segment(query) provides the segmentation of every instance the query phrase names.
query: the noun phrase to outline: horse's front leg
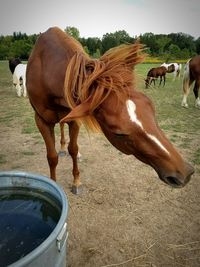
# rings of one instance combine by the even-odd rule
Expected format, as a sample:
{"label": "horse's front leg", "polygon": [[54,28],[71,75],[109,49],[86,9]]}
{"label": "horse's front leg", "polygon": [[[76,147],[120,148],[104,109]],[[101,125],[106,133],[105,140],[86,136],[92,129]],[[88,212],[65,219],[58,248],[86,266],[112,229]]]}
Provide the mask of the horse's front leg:
{"label": "horse's front leg", "polygon": [[54,130],[55,124],[47,124],[36,112],[35,114],[35,119],[37,126],[39,130],[42,135],[45,142],[47,154],[47,158],[50,170],[50,178],[56,181],[56,167],[58,163],[58,156],[55,147],[55,137]]}
{"label": "horse's front leg", "polygon": [[155,88],[155,78],[152,78],[151,82],[153,82]]}
{"label": "horse's front leg", "polygon": [[162,76],[160,76],[160,80],[159,85],[160,86],[162,82]]}
{"label": "horse's front leg", "polygon": [[77,160],[78,150],[77,137],[78,139],[79,128],[78,124],[74,121],[72,121],[68,123],[69,127],[69,136],[70,140],[68,146],[68,151],[70,155],[72,158],[73,164],[73,168],[72,173],[74,178],[72,188],[72,192],[75,194],[79,194],[82,190],[82,188],[80,180],[78,165]]}

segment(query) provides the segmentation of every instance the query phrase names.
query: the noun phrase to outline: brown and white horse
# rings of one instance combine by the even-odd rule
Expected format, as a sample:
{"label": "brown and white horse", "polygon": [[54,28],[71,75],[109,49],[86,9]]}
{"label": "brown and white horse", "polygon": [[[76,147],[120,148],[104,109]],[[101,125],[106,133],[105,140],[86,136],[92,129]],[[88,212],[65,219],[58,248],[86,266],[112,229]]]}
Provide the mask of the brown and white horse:
{"label": "brown and white horse", "polygon": [[195,107],[200,108],[199,88],[200,86],[200,55],[197,55],[188,61],[185,66],[183,80],[183,94],[184,94],[182,102],[182,106],[188,108],[187,98],[189,94],[191,85],[195,80],[195,82],[193,90],[196,100],[195,103]]}
{"label": "brown and white horse", "polygon": [[82,120],[87,127],[94,128],[102,131],[110,142],[119,150],[126,154],[131,154],[143,162],[154,168],[161,180],[174,187],[183,187],[189,180],[194,171],[193,167],[185,161],[166,137],[159,127],[156,121],[154,108],[150,99],[140,92],[135,89],[133,70],[134,66],[143,59],[141,51],[143,46],[138,43],[119,46],[108,51],[98,59],[91,59],[77,41],[58,28],[51,28],[44,33],[40,35],[29,58],[27,69],[27,88],[30,102],[35,111],[35,121],[45,141],[47,152],[47,157],[50,169],[50,175],[52,179],[56,180],[56,168],[58,161],[58,155],[55,148],[55,142],[54,127],[57,122],[68,123],[70,140],[68,145],[68,149],[73,161],[73,172],[74,179],[72,188],[74,193],[78,193],[81,185],[77,160],[78,149],[77,140],[79,129],[78,119]]}
{"label": "brown and white horse", "polygon": [[22,63],[20,59],[18,58],[14,58],[9,60],[9,68],[13,76],[13,84],[16,90],[18,98],[19,97],[23,96],[25,97],[27,96],[26,85],[26,69],[27,65]]}
{"label": "brown and white horse", "polygon": [[168,63],[164,63],[160,66],[162,66],[166,67],[168,71],[166,72],[171,73],[175,74],[174,75],[173,81],[175,81],[176,78],[180,78],[181,68],[182,70],[182,64],[178,63],[170,63],[166,64]]}

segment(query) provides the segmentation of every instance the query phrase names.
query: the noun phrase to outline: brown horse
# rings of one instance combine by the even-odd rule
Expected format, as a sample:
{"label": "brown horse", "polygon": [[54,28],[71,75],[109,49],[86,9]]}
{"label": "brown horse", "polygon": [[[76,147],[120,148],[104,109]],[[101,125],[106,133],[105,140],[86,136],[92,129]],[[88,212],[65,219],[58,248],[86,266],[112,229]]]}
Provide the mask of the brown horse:
{"label": "brown horse", "polygon": [[58,156],[55,147],[55,141],[54,128],[55,124],[59,122],[68,124],[69,128],[69,139],[68,149],[73,161],[73,173],[74,179],[72,188],[74,193],[78,193],[80,186],[80,182],[79,171],[77,163],[77,156],[78,150],[77,139],[79,131],[79,124],[76,120],[82,120],[87,127],[103,131],[108,140],[118,149],[126,154],[131,154],[143,162],[153,167],[162,181],[174,187],[180,187],[185,185],[189,181],[194,169],[189,163],[185,162],[181,156],[169,141],[156,123],[154,109],[151,101],[143,94],[135,89],[133,71],[134,66],[143,59],[142,51],[142,45],[138,43],[127,45],[123,45],[112,49],[107,52],[99,59],[91,59],[85,52],[80,44],[74,39],[57,28],[50,28],[48,31],[40,35],[30,56],[27,69],[27,85],[28,93],[31,104],[35,111],[35,117],[36,123],[45,141],[47,152],[47,157],[50,169],[50,175],[52,179],[56,180],[56,168],[58,161]]}
{"label": "brown horse", "polygon": [[200,55],[197,55],[188,61],[185,66],[183,78],[183,92],[184,94],[182,102],[182,106],[187,108],[188,107],[187,98],[189,94],[191,85],[195,80],[195,84],[193,90],[196,99],[195,106],[195,107],[200,108],[199,88],[200,86]]}
{"label": "brown horse", "polygon": [[163,86],[165,85],[166,75],[167,72],[170,72],[170,69],[169,71],[166,67],[162,66],[161,66],[159,67],[152,68],[148,71],[147,76],[147,77],[145,81],[146,88],[148,88],[151,84],[153,82],[155,87],[155,82],[160,76],[160,80],[159,85],[160,86],[163,80]]}

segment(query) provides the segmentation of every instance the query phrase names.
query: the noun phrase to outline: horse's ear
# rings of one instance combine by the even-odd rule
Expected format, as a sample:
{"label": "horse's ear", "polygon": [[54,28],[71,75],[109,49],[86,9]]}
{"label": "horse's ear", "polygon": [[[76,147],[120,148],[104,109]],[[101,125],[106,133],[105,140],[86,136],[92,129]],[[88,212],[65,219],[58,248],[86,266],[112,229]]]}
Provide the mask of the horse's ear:
{"label": "horse's ear", "polygon": [[88,102],[83,102],[85,103],[82,103],[77,106],[71,110],[69,114],[60,120],[60,123],[63,123],[71,121],[78,119],[80,119],[89,115],[90,115],[90,106]]}

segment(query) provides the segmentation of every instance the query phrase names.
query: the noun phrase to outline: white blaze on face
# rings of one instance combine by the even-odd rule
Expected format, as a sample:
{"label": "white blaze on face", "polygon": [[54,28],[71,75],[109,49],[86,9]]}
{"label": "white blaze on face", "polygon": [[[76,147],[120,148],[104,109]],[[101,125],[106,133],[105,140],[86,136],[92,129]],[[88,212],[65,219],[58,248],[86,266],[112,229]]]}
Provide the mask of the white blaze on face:
{"label": "white blaze on face", "polygon": [[162,144],[155,136],[150,134],[145,131],[148,137],[153,141],[159,146],[162,148],[160,149],[162,149],[168,154],[170,154],[168,151]]}
{"label": "white blaze on face", "polygon": [[127,100],[126,102],[128,113],[130,117],[131,121],[135,123],[143,129],[142,123],[137,119],[136,111],[136,107],[135,103],[131,100]]}
{"label": "white blaze on face", "polygon": [[131,121],[137,124],[151,140],[155,142],[158,146],[168,154],[170,154],[169,152],[162,144],[154,135],[148,133],[144,128],[141,122],[137,117],[136,111],[136,107],[135,103],[131,100],[130,99],[126,101],[127,110]]}

